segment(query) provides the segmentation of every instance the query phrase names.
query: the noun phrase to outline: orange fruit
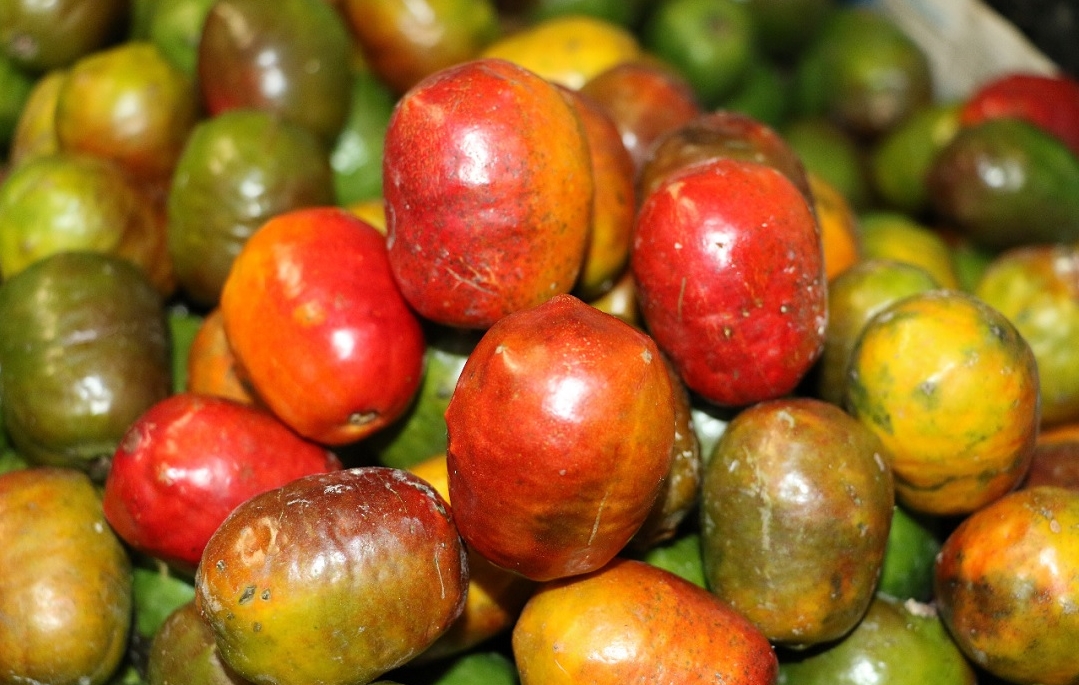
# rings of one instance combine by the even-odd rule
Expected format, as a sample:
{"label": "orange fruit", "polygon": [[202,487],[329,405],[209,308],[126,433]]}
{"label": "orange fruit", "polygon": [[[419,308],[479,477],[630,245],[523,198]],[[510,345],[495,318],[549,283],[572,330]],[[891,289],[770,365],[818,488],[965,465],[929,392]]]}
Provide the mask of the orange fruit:
{"label": "orange fruit", "polygon": [[857,218],[847,198],[830,183],[817,174],[809,172],[808,177],[815,210],[820,228],[826,278],[830,281],[859,261],[862,255],[862,250]]}
{"label": "orange fruit", "polygon": [[186,389],[191,393],[229,398],[247,404],[255,404],[257,399],[241,376],[237,361],[226,336],[220,308],[213,308],[200,324],[188,350],[188,359]]}

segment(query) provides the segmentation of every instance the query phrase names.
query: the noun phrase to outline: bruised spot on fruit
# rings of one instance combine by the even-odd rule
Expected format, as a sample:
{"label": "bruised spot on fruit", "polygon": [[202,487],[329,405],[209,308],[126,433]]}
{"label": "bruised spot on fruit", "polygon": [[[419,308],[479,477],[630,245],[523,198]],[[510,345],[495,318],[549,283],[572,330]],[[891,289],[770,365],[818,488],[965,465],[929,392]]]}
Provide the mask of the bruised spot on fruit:
{"label": "bruised spot on fruit", "polygon": [[254,585],[247,585],[243,591],[238,600],[239,605],[244,605],[250,602],[254,597],[256,589]]}
{"label": "bruised spot on fruit", "polygon": [[353,426],[362,426],[372,422],[379,418],[379,413],[376,411],[369,411],[365,412],[359,411],[349,415],[348,420],[349,424]]}

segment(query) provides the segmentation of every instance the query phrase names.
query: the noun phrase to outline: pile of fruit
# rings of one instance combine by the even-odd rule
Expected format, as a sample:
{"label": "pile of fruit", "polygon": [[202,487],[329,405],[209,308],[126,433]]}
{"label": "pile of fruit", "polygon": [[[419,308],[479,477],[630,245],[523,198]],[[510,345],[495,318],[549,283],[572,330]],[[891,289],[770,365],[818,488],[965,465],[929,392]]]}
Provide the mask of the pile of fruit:
{"label": "pile of fruit", "polygon": [[1076,685],[1079,677],[1079,242],[1079,83],[1066,74],[1003,73],[956,101],[937,100],[927,55],[883,13],[824,0],[0,0],[0,685],[270,684],[274,685],[643,683],[757,685],[834,683]]}

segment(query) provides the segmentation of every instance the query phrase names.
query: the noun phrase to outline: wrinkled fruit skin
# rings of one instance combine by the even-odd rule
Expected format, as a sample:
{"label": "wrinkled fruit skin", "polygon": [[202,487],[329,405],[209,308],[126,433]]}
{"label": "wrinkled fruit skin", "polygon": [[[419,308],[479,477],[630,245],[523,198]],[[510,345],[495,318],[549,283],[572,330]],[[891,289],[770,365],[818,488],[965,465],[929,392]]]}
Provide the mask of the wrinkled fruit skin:
{"label": "wrinkled fruit skin", "polygon": [[444,633],[463,610],[468,579],[467,558],[443,498],[423,480],[403,470],[382,467],[364,467],[308,476],[248,500],[230,515],[209,541],[196,580],[196,603],[215,633],[221,660],[253,683],[322,683],[326,685],[359,685],[415,657]]}
{"label": "wrinkled fruit skin", "polygon": [[672,359],[688,387],[715,404],[740,407],[780,396],[792,391],[822,352],[827,316],[827,294],[819,229],[810,206],[794,184],[772,166],[723,158],[692,165],[670,175],[644,202],[639,212],[631,264],[643,317],[656,342]]}
{"label": "wrinkled fruit skin", "polygon": [[1079,661],[1075,656],[1075,647],[1079,642],[1079,614],[1074,609],[1079,603],[1079,541],[1074,533],[1079,529],[1079,493],[1050,485],[1013,492],[968,516],[946,540],[937,561],[935,591],[940,614],[955,641],[968,657],[991,673],[1021,685],[1073,685],[1079,681]]}
{"label": "wrinkled fruit skin", "polygon": [[641,332],[569,295],[560,295],[539,306],[506,317],[486,332],[467,361],[447,410],[449,487],[456,525],[470,546],[495,564],[537,581],[593,571],[613,558],[645,521],[670,469],[675,428],[673,395],[665,364],[654,342]]}
{"label": "wrinkled fruit skin", "polygon": [[585,254],[593,201],[593,184],[588,143],[580,121],[557,87],[522,67],[500,59],[484,58],[441,70],[415,86],[399,102],[390,121],[385,141],[383,174],[390,262],[405,298],[423,316],[442,324],[467,328],[487,328],[504,315],[536,305],[559,293],[568,293],[576,282]]}
{"label": "wrinkled fruit skin", "polygon": [[238,361],[258,396],[284,423],[308,439],[331,445],[354,442],[393,422],[405,412],[420,386],[426,344],[419,320],[402,297],[388,264],[384,238],[375,228],[340,208],[319,207],[285,213],[270,220],[251,237],[234,263],[224,287],[220,306],[227,336]]}
{"label": "wrinkled fruit skin", "polygon": [[301,476],[341,468],[338,459],[326,449],[299,437],[269,413],[227,399],[183,393],[174,395],[154,405],[130,426],[113,457],[103,496],[106,517],[118,534],[135,548],[193,573],[210,536],[234,508],[254,495],[284,485]]}
{"label": "wrinkled fruit skin", "polygon": [[766,638],[746,619],[708,591],[662,569],[640,561],[616,558],[608,565],[590,574],[554,581],[541,587],[525,606],[512,634],[512,647],[523,685],[574,685],[581,683],[612,685],[675,683],[682,685],[721,683],[728,685],[773,685],[778,671],[777,658]]}

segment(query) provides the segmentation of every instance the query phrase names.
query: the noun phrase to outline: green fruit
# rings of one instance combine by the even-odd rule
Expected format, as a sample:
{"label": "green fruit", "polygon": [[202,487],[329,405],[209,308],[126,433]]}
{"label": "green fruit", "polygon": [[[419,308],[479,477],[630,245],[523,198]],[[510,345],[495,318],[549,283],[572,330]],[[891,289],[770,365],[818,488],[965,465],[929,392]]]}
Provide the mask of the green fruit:
{"label": "green fruit", "polygon": [[195,592],[193,581],[173,575],[165,564],[157,562],[155,568],[136,566],[133,570],[133,595],[135,607],[135,631],[142,639],[151,640],[171,614],[181,606],[193,600]]}
{"label": "green fruit", "polygon": [[870,153],[870,177],[877,195],[885,206],[912,215],[921,214],[929,208],[930,200],[927,175],[935,157],[951,140],[959,130],[959,103],[931,103],[920,107],[877,142]]}
{"label": "green fruit", "polygon": [[233,110],[203,121],[192,133],[179,160],[168,197],[168,247],[181,288],[195,301],[203,305],[216,304],[232,263],[249,236],[273,216],[295,208],[333,204],[333,181],[327,150],[308,129],[278,120],[272,113],[254,110]]}
{"label": "green fruit", "polygon": [[959,288],[959,281],[950,246],[940,233],[912,218],[898,212],[877,210],[864,213],[858,217],[863,259],[877,259],[897,261],[919,267],[927,271],[941,287]]}
{"label": "green fruit", "polygon": [[899,505],[894,511],[878,588],[878,592],[882,592],[898,599],[912,599],[924,602],[931,601],[935,560],[941,546],[936,519],[915,515]]}
{"label": "green fruit", "polygon": [[936,155],[928,173],[928,182],[933,208],[977,244],[991,249],[1001,249],[1022,244],[1079,241],[1079,159],[1060,139],[1025,121],[1013,118],[997,118],[964,128]]}
{"label": "green fruit", "polygon": [[169,395],[171,383],[167,325],[161,299],[140,270],[125,260],[100,253],[70,252],[53,255],[35,263],[0,285],[0,386],[3,396],[3,419],[13,446],[32,463],[71,466],[90,471],[95,479],[104,479],[112,456],[129,425],[153,404]]}
{"label": "green fruit", "polygon": [[913,294],[939,287],[935,279],[921,267],[892,260],[866,258],[853,265],[830,282],[828,290],[828,304],[829,318],[826,330],[824,346],[818,365],[817,389],[819,398],[842,406],[848,382],[847,375],[851,353],[866,322],[893,302]]}
{"label": "green fruit", "polygon": [[118,669],[126,649],[132,614],[131,568],[124,546],[106,522],[97,490],[85,474],[66,468],[42,467],[15,471],[0,476],[0,604],[0,682],[13,685],[17,683],[48,683],[52,685],[102,685]]}
{"label": "green fruit", "polygon": [[33,88],[35,80],[4,55],[0,53],[0,152],[6,149],[12,138],[21,112]]}
{"label": "green fruit", "polygon": [[182,393],[187,387],[188,361],[190,347],[204,320],[204,316],[194,312],[183,306],[174,306],[167,311],[167,320],[170,337],[170,353],[172,373],[172,393]]}
{"label": "green fruit", "polygon": [[417,672],[407,667],[401,671],[401,677],[411,685],[517,685],[520,681],[516,667],[512,660],[502,653],[497,651],[480,649],[466,653],[452,659],[446,663],[427,667]]}
{"label": "green fruit", "polygon": [[856,628],[842,640],[819,651],[788,655],[781,659],[778,685],[866,685],[870,683],[885,683],[892,685],[972,685],[976,683],[975,673],[946,631],[932,606],[911,601],[904,602],[884,596],[877,596]]}
{"label": "green fruit", "polygon": [[845,6],[833,12],[798,60],[794,76],[795,110],[802,116],[827,116],[856,135],[873,138],[888,132],[913,112],[932,101],[932,78],[927,57],[920,47],[885,15],[863,7]]}
{"label": "green fruit", "polygon": [[830,184],[846,198],[854,210],[861,211],[870,204],[871,194],[868,182],[866,161],[861,147],[851,134],[832,121],[824,118],[800,118],[787,124],[783,131],[783,136],[801,159],[808,172],[816,174]]}
{"label": "green fruit", "polygon": [[155,44],[166,59],[190,77],[196,78],[199,41],[201,37],[203,25],[211,7],[215,0],[156,0],[149,12],[147,31],[147,39]]}
{"label": "green fruit", "polygon": [[361,201],[379,198],[382,194],[382,164],[384,140],[396,98],[391,90],[373,74],[365,71],[356,74],[353,80],[349,114],[330,154],[336,200],[337,204],[345,206]]}
{"label": "green fruit", "polygon": [[744,0],[756,27],[757,42],[766,54],[781,61],[795,58],[813,39],[830,14],[840,3],[836,0]]}
{"label": "green fruit", "polygon": [[125,33],[128,8],[128,0],[52,0],[46,3],[39,0],[4,0],[0,5],[0,50],[22,68],[38,73],[65,66],[121,37]]}
{"label": "green fruit", "polygon": [[645,552],[640,558],[646,562],[671,572],[701,587],[707,587],[707,582],[705,577],[700,537],[699,533],[691,532],[676,537],[671,540],[655,546]]}
{"label": "green fruit", "polygon": [[779,67],[763,58],[755,57],[748,66],[741,83],[722,100],[723,108],[743,113],[773,128],[779,128],[786,119],[790,108],[789,87],[787,76]]}
{"label": "green fruit", "polygon": [[702,104],[707,108],[714,107],[725,97],[734,91],[743,79],[752,60],[754,45],[753,22],[745,6],[737,0],[662,0],[645,20],[640,36],[644,47],[679,70],[692,86]]}
{"label": "green fruit", "polygon": [[648,4],[648,0],[534,0],[529,4],[526,14],[527,20],[532,24],[567,15],[582,15],[594,17],[630,28],[636,27],[641,19],[644,10]]}
{"label": "green fruit", "polygon": [[190,601],[181,605],[168,615],[155,635],[150,645],[147,667],[147,685],[195,684],[200,685],[245,685],[249,682],[225,667],[219,657],[213,631],[202,618],[194,602]]}

